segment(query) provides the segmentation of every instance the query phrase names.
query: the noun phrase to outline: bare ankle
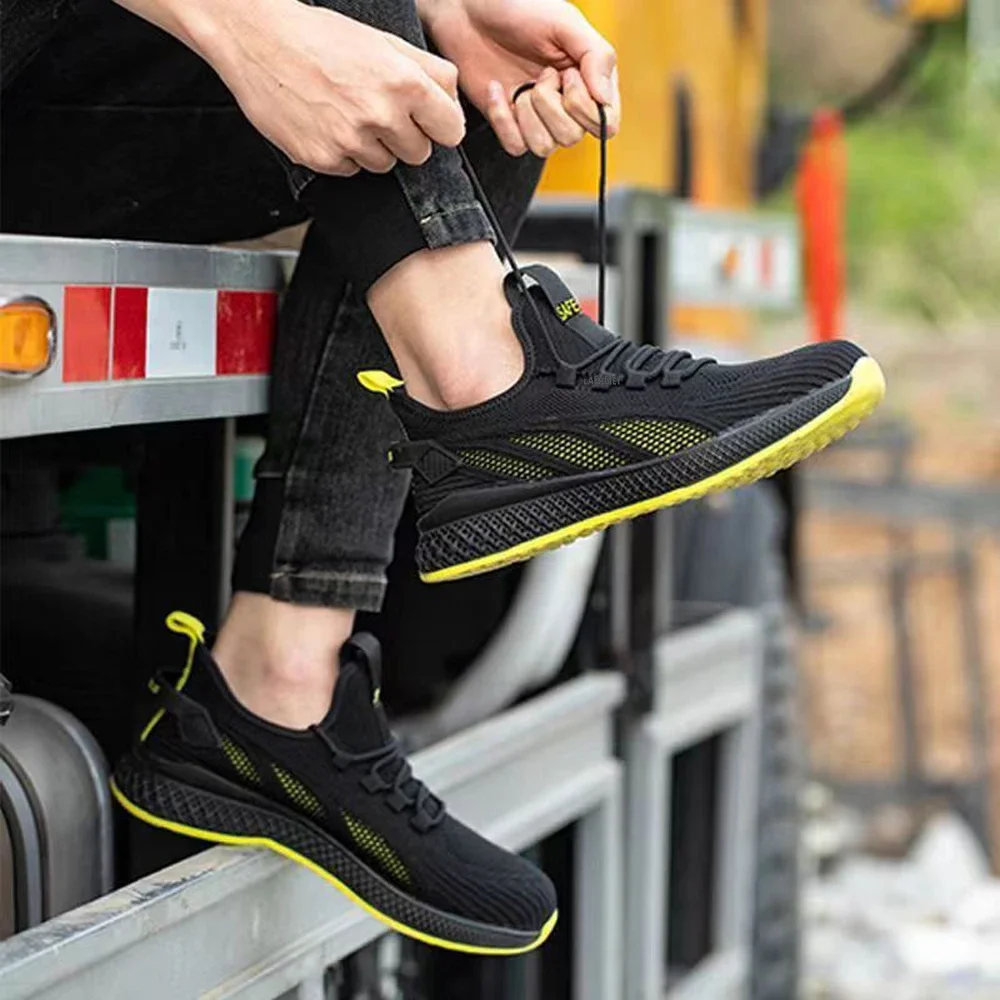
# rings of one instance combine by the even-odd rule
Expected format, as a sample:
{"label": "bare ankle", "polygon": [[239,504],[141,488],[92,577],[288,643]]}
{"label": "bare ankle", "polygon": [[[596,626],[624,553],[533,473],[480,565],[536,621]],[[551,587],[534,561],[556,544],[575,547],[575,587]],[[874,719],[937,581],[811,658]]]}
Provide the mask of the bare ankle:
{"label": "bare ankle", "polygon": [[384,335],[411,397],[435,409],[459,409],[479,404],[507,390],[517,382],[524,370],[523,348],[512,326],[511,311],[503,291],[504,270],[490,245],[483,243],[418,252],[403,260],[376,282],[369,291],[368,303]]}
{"label": "bare ankle", "polygon": [[340,609],[302,607],[280,602],[259,594],[237,593],[215,644],[213,654],[232,693],[251,712],[271,722],[300,730],[320,721],[328,712],[338,671],[338,653],[353,628],[353,612]]}

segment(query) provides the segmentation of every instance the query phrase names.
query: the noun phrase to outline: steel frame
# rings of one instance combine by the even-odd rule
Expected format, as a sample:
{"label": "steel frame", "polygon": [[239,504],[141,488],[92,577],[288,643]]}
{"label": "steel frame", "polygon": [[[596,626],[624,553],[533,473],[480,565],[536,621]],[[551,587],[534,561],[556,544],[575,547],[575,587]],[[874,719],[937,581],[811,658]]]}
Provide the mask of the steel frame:
{"label": "steel frame", "polygon": [[[88,1000],[100,996],[143,996],[145,1000],[163,1000],[199,996],[222,1000],[269,1000],[292,989],[299,1000],[321,997],[324,969],[384,933],[383,927],[306,870],[263,851],[214,848],[0,944],[0,994],[7,1000]],[[452,812],[510,849],[523,849],[569,823],[577,823],[577,892],[574,976],[579,1000],[619,1000],[621,961],[621,766],[613,754],[612,716],[624,695],[622,679],[612,674],[591,674],[574,680],[526,704],[422,752],[413,759],[418,773],[447,796]]]}

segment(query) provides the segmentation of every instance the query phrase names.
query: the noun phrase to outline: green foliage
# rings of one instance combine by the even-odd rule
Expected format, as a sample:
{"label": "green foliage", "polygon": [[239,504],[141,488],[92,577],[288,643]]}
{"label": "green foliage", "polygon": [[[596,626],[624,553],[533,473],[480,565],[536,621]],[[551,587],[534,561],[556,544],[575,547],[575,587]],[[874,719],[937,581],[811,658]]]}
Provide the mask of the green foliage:
{"label": "green foliage", "polygon": [[848,252],[850,283],[860,297],[892,310],[921,315],[935,325],[952,319],[1000,311],[1000,143],[1000,109],[990,97],[972,93],[966,75],[966,56],[961,37],[949,31],[938,40],[901,103],[852,128],[848,135]]}
{"label": "green foliage", "polygon": [[994,94],[973,91],[967,78],[967,60],[960,24],[943,28],[926,59],[898,99],[848,130],[848,183],[847,236],[849,279],[853,297],[883,309],[920,316],[934,326],[955,319],[1000,314],[1000,104]]}

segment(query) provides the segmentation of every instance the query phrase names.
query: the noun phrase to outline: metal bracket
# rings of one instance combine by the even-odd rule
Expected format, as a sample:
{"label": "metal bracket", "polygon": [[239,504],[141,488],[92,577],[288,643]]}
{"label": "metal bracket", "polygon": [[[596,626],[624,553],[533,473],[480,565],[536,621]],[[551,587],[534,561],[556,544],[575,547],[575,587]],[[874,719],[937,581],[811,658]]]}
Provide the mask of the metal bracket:
{"label": "metal bracket", "polygon": [[0,673],[0,726],[4,726],[10,718],[14,708],[14,703],[12,695],[12,687],[9,681]]}

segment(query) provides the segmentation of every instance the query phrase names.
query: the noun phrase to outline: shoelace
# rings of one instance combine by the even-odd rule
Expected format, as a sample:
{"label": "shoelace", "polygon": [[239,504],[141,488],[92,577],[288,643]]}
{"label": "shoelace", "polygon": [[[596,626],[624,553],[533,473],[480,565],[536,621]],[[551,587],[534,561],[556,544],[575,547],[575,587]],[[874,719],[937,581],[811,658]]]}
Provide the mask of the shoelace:
{"label": "shoelace", "polygon": [[595,387],[607,386],[614,375],[615,364],[619,365],[626,378],[625,383],[626,388],[641,389],[658,378],[663,387],[675,387],[706,365],[715,363],[713,359],[706,357],[695,359],[689,352],[675,349],[667,351],[652,345],[636,345],[624,340],[615,340],[578,364],[582,368],[604,359],[598,371]]}
{"label": "shoelace", "polygon": [[[412,808],[417,827],[423,832],[439,824],[443,819],[446,811],[443,802],[431,793],[424,783],[413,777],[412,768],[405,758],[397,741],[393,740],[385,752],[373,762],[368,775],[361,783],[374,794],[391,790],[392,794],[387,799],[390,806],[397,809]],[[386,776],[392,774],[395,767],[394,777]]]}
{"label": "shoelace", "polygon": [[320,727],[314,725],[313,730],[332,753],[335,764],[341,771],[354,764],[370,764],[367,772],[360,782],[363,788],[371,795],[385,795],[386,804],[397,813],[412,809],[411,824],[420,832],[426,832],[441,823],[446,813],[445,805],[414,774],[397,740],[393,740],[385,747],[363,754],[347,754],[340,750]]}
{"label": "shoelace", "polygon": [[[607,241],[607,115],[603,105],[597,104],[600,127],[600,156],[597,229],[598,233],[598,323],[604,325],[606,300]],[[537,304],[529,293],[527,283],[517,261],[512,248],[503,231],[496,214],[462,144],[458,149],[462,164],[471,181],[474,190],[496,234],[498,247],[502,258],[510,267],[520,290],[529,303],[541,328],[546,328]],[[515,92],[515,98],[525,91],[533,87],[534,83],[521,85]]]}
{"label": "shoelace", "polygon": [[[598,388],[609,388],[613,378],[613,365],[621,364],[628,388],[640,389],[660,378],[662,387],[675,387],[706,365],[715,363],[711,358],[694,359],[689,352],[675,349],[666,350],[652,345],[637,345],[617,339],[576,363],[564,363],[560,366],[564,375],[561,384],[574,385],[578,375],[596,362],[602,362],[593,385]],[[599,128],[599,173],[597,207],[598,275],[598,323],[604,327],[606,310],[607,243],[607,116],[605,107],[598,103]],[[460,145],[459,153],[474,190],[495,232],[501,256],[511,269],[519,289],[526,299],[544,335],[548,338],[548,328],[532,295],[509,242],[503,232],[497,216],[464,148]],[[515,98],[535,85],[524,84],[515,91]],[[558,355],[557,348],[550,342],[553,352]]]}

